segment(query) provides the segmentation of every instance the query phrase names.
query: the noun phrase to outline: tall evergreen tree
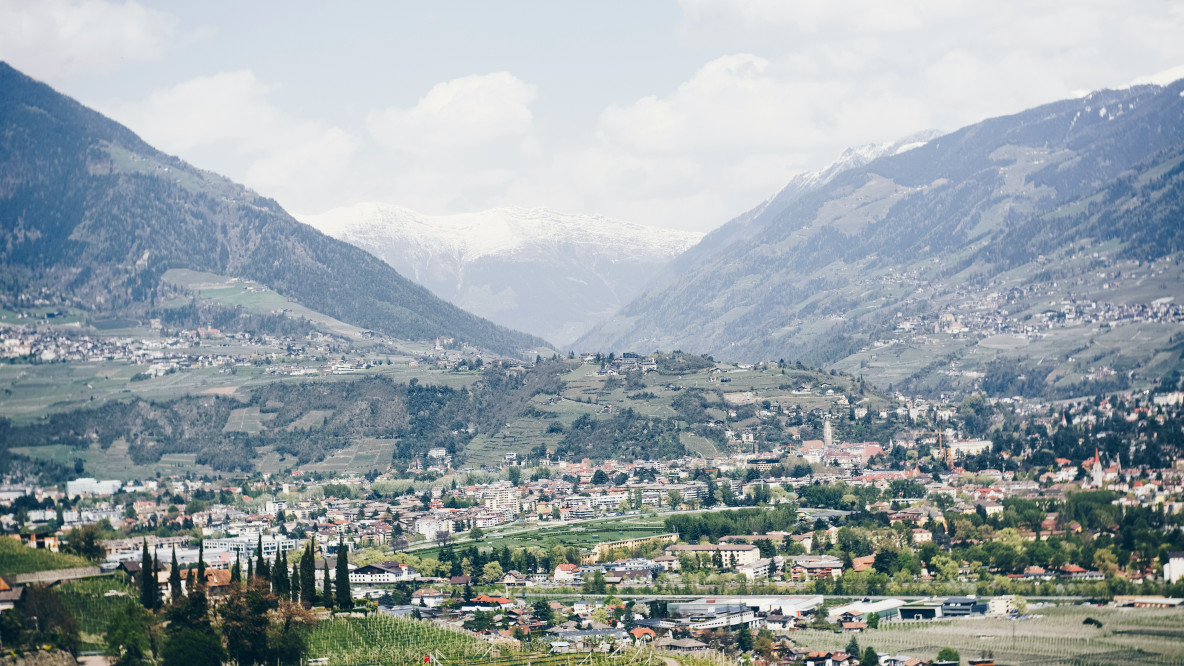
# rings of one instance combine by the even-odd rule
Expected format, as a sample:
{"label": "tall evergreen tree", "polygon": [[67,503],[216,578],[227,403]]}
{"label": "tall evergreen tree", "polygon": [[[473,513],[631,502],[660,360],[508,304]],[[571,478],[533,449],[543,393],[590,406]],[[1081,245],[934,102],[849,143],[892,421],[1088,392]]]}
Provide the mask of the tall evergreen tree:
{"label": "tall evergreen tree", "polygon": [[169,577],[170,597],[174,602],[182,595],[180,570],[177,559],[175,545],[172,550],[172,554]]}
{"label": "tall evergreen tree", "polygon": [[163,604],[160,598],[159,572],[161,567],[158,549],[154,549],[152,560],[152,573],[151,577],[154,592],[153,599],[153,610],[160,610]]}
{"label": "tall evergreen tree", "polygon": [[153,564],[152,557],[147,545],[146,540],[143,541],[141,564],[140,597],[141,603],[145,609],[152,611],[155,607],[154,598],[158,596],[153,568]]}
{"label": "tall evergreen tree", "polygon": [[249,584],[254,579],[255,575],[253,567],[254,566],[254,562],[253,558],[249,557],[247,559],[247,563],[246,582]]}
{"label": "tall evergreen tree", "polygon": [[204,540],[199,541],[199,555],[197,565],[196,580],[196,584],[204,587],[206,584],[206,565],[204,561]]}
{"label": "tall evergreen tree", "polygon": [[754,638],[748,625],[744,623],[741,627],[737,635],[737,647],[743,652],[747,652],[751,651],[754,643]]}
{"label": "tall evergreen tree", "polygon": [[332,610],[334,603],[332,584],[332,577],[329,568],[327,558],[324,562],[323,588],[322,593],[322,603],[326,608]]}
{"label": "tall evergreen tree", "polygon": [[311,607],[315,601],[316,592],[315,583],[315,558],[313,545],[315,537],[306,544],[306,549],[300,560],[301,594],[301,602],[307,607]]}
{"label": "tall evergreen tree", "polygon": [[300,561],[291,566],[290,593],[290,599],[294,602],[300,602],[302,598],[301,584],[302,586],[301,572],[302,567]]}
{"label": "tall evergreen tree", "polygon": [[236,552],[236,559],[231,568],[230,579],[230,583],[237,583],[241,582],[242,577],[240,557]]}
{"label": "tall evergreen tree", "polygon": [[847,654],[852,655],[861,655],[861,649],[855,636],[853,635],[847,645],[845,650]]}
{"label": "tall evergreen tree", "polygon": [[270,580],[270,571],[266,560],[263,553],[262,546],[261,536],[259,534],[257,548],[257,561],[255,565],[255,575],[264,580]]}
{"label": "tall evergreen tree", "polygon": [[339,539],[339,545],[337,550],[336,573],[336,605],[343,610],[348,609],[353,607],[353,601],[350,587],[348,565],[348,551],[342,540],[344,539]]}
{"label": "tall evergreen tree", "polygon": [[287,596],[290,590],[290,583],[287,576],[287,568],[286,559],[281,551],[276,557],[271,572],[272,589],[277,596],[283,598]]}

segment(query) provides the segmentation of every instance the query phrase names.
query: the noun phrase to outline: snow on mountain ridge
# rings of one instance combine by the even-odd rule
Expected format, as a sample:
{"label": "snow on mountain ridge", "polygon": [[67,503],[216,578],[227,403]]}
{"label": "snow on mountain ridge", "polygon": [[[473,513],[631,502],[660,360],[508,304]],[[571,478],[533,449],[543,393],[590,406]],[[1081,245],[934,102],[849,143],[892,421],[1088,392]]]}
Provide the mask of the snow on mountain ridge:
{"label": "snow on mountain ridge", "polygon": [[632,257],[647,256],[670,258],[693,246],[703,235],[698,233],[652,227],[618,221],[599,215],[578,215],[561,213],[544,208],[497,208],[479,212],[447,215],[427,215],[401,206],[378,203],[361,203],[314,215],[302,215],[300,219],[329,235],[350,241],[401,241],[414,244],[433,254],[447,255],[465,263],[489,255],[506,255],[533,250],[551,250],[562,245],[576,245],[599,251],[613,252]]}
{"label": "snow on mountain ridge", "polygon": [[747,215],[754,218],[785,196],[796,196],[824,186],[840,174],[846,171],[864,166],[881,157],[896,155],[923,145],[942,135],[941,131],[932,129],[919,132],[891,142],[881,143],[871,143],[847,148],[835,159],[822,169],[798,173],[785,185],[772,196]]}

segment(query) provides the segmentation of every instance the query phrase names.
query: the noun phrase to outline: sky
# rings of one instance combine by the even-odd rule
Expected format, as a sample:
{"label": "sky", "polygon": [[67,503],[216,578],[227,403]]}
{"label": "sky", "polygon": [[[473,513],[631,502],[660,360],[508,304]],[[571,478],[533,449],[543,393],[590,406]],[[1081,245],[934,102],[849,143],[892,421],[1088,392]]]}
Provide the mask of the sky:
{"label": "sky", "polygon": [[1184,3],[1161,0],[1128,1],[686,0],[558,2],[317,2],[281,1],[123,2],[116,0],[0,0],[0,59],[107,115],[166,152],[246,184],[299,216],[362,202],[386,202],[437,215],[503,206],[547,207],[570,213],[602,214],[629,222],[696,231],[711,230],[769,197],[798,172],[823,168],[847,147],[895,140],[925,129],[949,130],[1097,89],[1184,78]]}

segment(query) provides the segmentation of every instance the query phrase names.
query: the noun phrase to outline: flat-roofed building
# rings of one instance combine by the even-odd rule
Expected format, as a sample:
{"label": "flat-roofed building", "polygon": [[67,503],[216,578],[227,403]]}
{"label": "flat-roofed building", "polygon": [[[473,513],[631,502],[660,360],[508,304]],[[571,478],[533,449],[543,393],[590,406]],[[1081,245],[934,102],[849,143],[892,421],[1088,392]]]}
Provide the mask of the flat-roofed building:
{"label": "flat-roofed building", "polygon": [[702,554],[706,555],[713,559],[718,554],[723,567],[734,567],[744,564],[751,564],[760,558],[760,551],[756,546],[747,544],[673,544],[665,547],[666,554],[676,557],[685,554],[693,557]]}

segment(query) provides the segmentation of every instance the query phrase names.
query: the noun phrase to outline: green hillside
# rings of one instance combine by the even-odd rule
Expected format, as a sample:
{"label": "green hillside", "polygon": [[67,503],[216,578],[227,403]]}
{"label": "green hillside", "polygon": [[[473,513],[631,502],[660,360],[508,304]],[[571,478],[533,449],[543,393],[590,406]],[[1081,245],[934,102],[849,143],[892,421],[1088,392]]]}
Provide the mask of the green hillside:
{"label": "green hillside", "polygon": [[178,296],[178,288],[161,280],[169,269],[185,269],[254,280],[306,308],[355,326],[410,340],[451,337],[513,357],[547,345],[542,340],[492,324],[435,297],[368,253],[326,236],[292,218],[279,205],[221,177],[158,152],[123,127],[0,62],[0,171],[5,175],[0,191],[0,306],[27,305],[36,299],[73,307],[101,316],[140,316]]}
{"label": "green hillside", "polygon": [[[543,360],[527,367],[490,364],[480,371],[395,368],[379,364],[353,375],[263,379],[255,374],[228,377],[241,382],[234,390],[209,393],[187,375],[201,376],[201,371],[187,370],[144,382],[110,379],[109,399],[19,422],[0,418],[0,443],[7,465],[41,466],[39,472],[47,480],[87,474],[128,479],[182,471],[204,474],[233,471],[382,471],[392,464],[400,470],[435,447],[449,451],[458,467],[500,466],[509,452],[523,459],[625,459],[715,455],[736,450],[765,450],[790,443],[794,437],[821,438],[821,423],[810,414],[817,409],[831,411],[853,403],[875,408],[885,402],[854,377],[777,364],[757,368],[723,364],[681,354],[660,356],[657,371],[602,374],[600,364],[565,359]],[[176,379],[179,395],[155,400],[151,390],[129,396],[114,388]],[[781,419],[768,420],[770,411],[785,415],[797,428],[764,428],[756,441],[741,443],[739,432]],[[875,433],[852,433],[862,439],[875,438]],[[35,369],[64,366],[26,366]]]}

